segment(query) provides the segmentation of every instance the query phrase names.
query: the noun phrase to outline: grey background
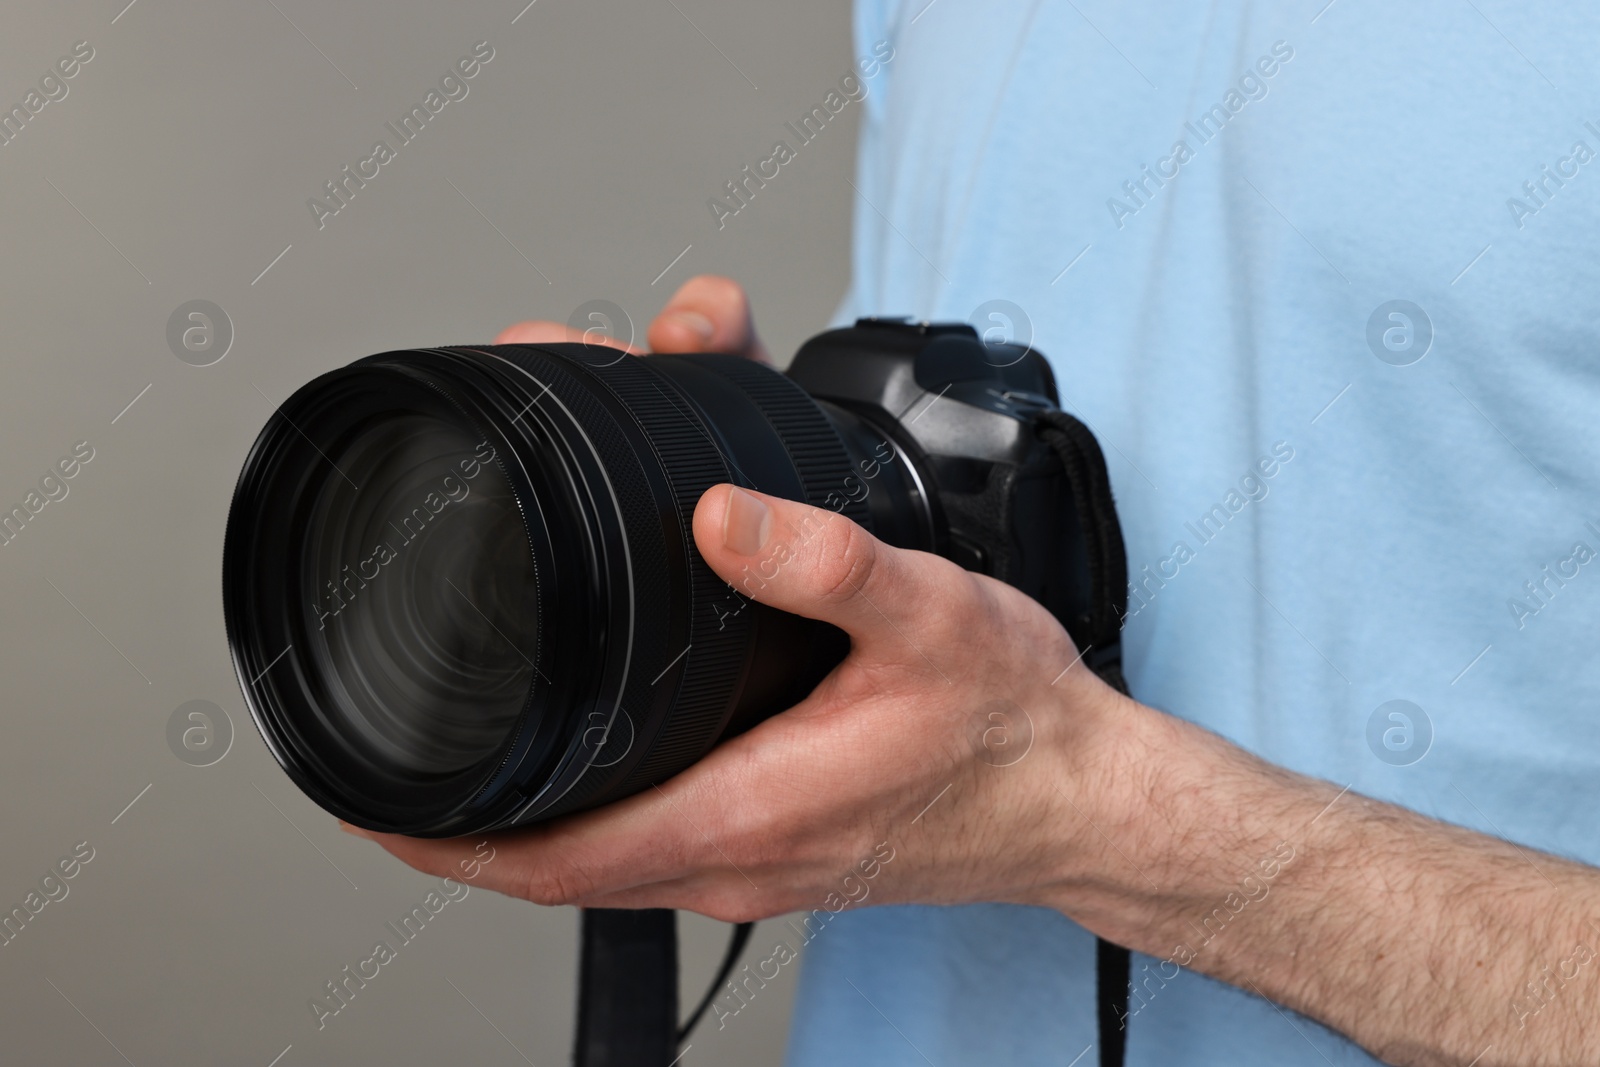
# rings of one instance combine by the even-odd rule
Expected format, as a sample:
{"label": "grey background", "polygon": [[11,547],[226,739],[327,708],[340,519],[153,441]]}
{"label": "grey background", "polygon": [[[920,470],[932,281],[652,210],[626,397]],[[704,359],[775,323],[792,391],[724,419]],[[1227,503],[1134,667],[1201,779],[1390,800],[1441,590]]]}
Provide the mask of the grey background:
{"label": "grey background", "polygon": [[[275,405],[309,376],[376,350],[425,344],[481,342],[520,317],[564,319],[586,299],[613,299],[642,327],[676,286],[697,272],[729,273],[750,287],[766,337],[780,359],[825,322],[846,284],[855,106],[719,233],[705,202],[829,90],[852,63],[847,0],[785,5],[712,0],[540,1],[478,0],[447,4],[249,0],[231,5],[155,0],[26,5],[10,0],[0,35],[0,102],[10,107],[79,39],[91,42],[96,56],[0,155],[0,283],[5,341],[0,410],[0,510],[19,503],[52,464],[86,439],[96,456],[0,555],[0,810],[4,810],[0,901],[9,909],[77,842],[88,840],[96,856],[0,955],[4,1061],[37,1064],[208,1064],[565,1063],[569,1054],[576,916],[476,891],[447,909],[320,1034],[306,1002],[346,964],[355,964],[433,882],[342,832],[279,772],[247,719],[225,652],[218,588],[222,530],[233,482],[248,445]],[[480,39],[495,59],[320,232],[305,202],[385,131]],[[722,1033],[702,1027],[684,1064],[771,1062],[781,1054],[795,978],[792,967]],[[168,314],[189,299],[213,300],[231,316],[236,336],[228,356],[209,368],[181,363],[166,346]],[[196,698],[221,704],[235,726],[232,751],[211,767],[185,765],[166,746],[172,710]],[[686,997],[702,990],[721,946],[721,925],[687,920]]]}

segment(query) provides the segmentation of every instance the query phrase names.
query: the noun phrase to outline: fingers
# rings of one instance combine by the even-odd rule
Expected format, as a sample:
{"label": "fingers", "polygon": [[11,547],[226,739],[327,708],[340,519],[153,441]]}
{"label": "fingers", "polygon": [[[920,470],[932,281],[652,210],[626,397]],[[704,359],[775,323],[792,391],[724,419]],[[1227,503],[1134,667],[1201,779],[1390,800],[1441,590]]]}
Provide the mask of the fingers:
{"label": "fingers", "polygon": [[486,836],[440,840],[426,840],[367,830],[341,820],[338,826],[347,833],[373,841],[409,865],[423,872],[486,888],[497,889],[502,881],[506,864],[494,865],[503,858],[503,850]]}
{"label": "fingers", "polygon": [[973,592],[973,579],[953,563],[929,554],[905,551],[883,544],[857,524],[837,513],[723,484],[707,490],[698,503],[693,525],[696,542],[707,563],[742,595],[795,614],[832,623],[850,634],[857,649],[880,652],[889,658],[923,657],[918,637],[948,619],[961,617],[960,598]]}
{"label": "fingers", "polygon": [[[626,863],[583,871],[562,863],[559,850],[569,846],[541,828],[457,839],[427,840],[371,832],[341,822],[346,831],[373,841],[416,870],[548,906],[576,905],[585,907],[689,909],[729,923],[770,917],[801,905],[810,898],[779,886],[759,888],[723,856],[703,857],[696,869],[667,874],[658,870],[653,877],[641,877],[633,867],[639,858],[625,848],[626,842],[608,840],[606,846]],[[692,830],[681,826],[679,835]]]}
{"label": "fingers", "polygon": [[579,331],[564,324],[546,320],[531,320],[514,324],[501,331],[494,340],[494,344],[535,344],[576,343],[597,344],[625,350],[635,354],[643,354],[643,350],[631,345],[627,345],[597,329]]}
{"label": "fingers", "polygon": [[[766,348],[755,332],[748,296],[739,284],[725,277],[703,275],[690,279],[676,292],[650,326],[647,339],[652,350],[660,352],[727,352],[770,363]],[[505,328],[495,339],[495,344],[531,344],[576,343],[600,344],[644,355],[644,349],[618,341],[597,328],[583,331],[550,320],[529,320]]]}
{"label": "fingers", "polygon": [[599,895],[628,892],[650,884],[681,879],[715,861],[715,854],[707,840],[686,821],[681,803],[657,788],[600,809],[525,829],[449,839],[426,839],[374,832],[340,822],[346,832],[372,840],[405,863],[421,871],[551,906],[577,903]]}
{"label": "fingers", "polygon": [[755,332],[748,296],[742,286],[726,277],[703,275],[689,280],[676,292],[650,326],[647,337],[652,350],[659,352],[727,352],[770,363],[765,347]]}

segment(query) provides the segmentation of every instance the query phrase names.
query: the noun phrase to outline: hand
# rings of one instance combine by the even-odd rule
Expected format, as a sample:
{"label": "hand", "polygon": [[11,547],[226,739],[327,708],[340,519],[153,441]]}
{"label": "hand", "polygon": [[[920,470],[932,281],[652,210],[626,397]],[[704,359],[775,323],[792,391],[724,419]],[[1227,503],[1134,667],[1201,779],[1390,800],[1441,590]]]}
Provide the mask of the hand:
{"label": "hand", "polygon": [[[1109,849],[1088,820],[1120,779],[1108,772],[1117,722],[1139,707],[1106,686],[1083,665],[1068,635],[1042,607],[1018,591],[933,555],[888,547],[838,514],[721,485],[705,492],[694,515],[694,537],[707,562],[730,582],[764,559],[777,563],[777,574],[754,596],[778,608],[834,623],[851,635],[852,652],[804,702],[715,749],[704,760],[659,787],[600,809],[534,827],[488,835],[497,856],[475,883],[545,905],[683,908],[730,921],[862,902],[1044,901],[1047,884],[1102,862]],[[481,839],[421,840],[349,828],[425,872],[453,875]]]}
{"label": "hand", "polygon": [[[719,352],[742,355],[762,362],[772,362],[753,325],[749,299],[743,288],[730,279],[708,275],[696,276],[681,286],[650,325],[646,339],[652,351],[668,353]],[[598,341],[642,355],[642,350],[596,333],[585,334],[561,323],[545,320],[524,321],[504,329],[495,339],[496,344],[524,343],[529,344]]]}

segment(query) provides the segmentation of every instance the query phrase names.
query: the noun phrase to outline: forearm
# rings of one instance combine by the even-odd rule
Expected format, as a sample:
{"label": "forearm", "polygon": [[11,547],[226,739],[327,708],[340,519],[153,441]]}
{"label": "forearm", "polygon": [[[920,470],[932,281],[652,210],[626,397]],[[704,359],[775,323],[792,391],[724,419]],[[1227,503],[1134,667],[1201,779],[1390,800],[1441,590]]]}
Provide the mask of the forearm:
{"label": "forearm", "polygon": [[1600,873],[1274,768],[1194,726],[1140,708],[1137,723],[1124,729],[1106,793],[1123,799],[1080,815],[1101,820],[1098,830],[1117,845],[1095,876],[1060,887],[1056,905],[1108,938],[1156,957],[1155,985],[1188,967],[1208,974],[1316,1018],[1392,1064],[1461,1065],[1595,1063],[1600,1050]]}

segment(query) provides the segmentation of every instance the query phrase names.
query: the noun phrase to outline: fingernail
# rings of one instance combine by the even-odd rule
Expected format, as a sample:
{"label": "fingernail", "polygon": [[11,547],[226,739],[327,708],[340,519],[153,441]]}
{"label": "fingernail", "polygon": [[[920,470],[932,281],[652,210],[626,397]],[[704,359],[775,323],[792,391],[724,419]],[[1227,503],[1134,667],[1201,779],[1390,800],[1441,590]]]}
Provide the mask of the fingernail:
{"label": "fingernail", "polygon": [[714,324],[705,316],[697,312],[686,310],[672,313],[668,318],[691,332],[703,343],[709,342],[714,332]]}
{"label": "fingernail", "polygon": [[771,526],[771,510],[759,497],[734,486],[730,493],[724,518],[724,544],[729,550],[742,555],[753,555],[760,551],[767,540]]}

